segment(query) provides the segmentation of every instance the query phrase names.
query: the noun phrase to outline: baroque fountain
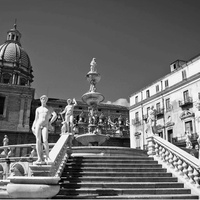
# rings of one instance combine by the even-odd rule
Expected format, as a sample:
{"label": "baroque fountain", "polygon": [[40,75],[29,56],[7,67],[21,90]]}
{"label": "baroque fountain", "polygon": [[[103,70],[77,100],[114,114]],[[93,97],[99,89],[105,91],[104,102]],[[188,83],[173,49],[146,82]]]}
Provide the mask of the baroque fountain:
{"label": "baroque fountain", "polygon": [[[101,93],[97,92],[96,86],[99,81],[100,81],[101,77],[99,73],[98,74],[96,65],[97,66],[96,60],[94,57],[90,64],[90,71],[87,73],[86,78],[90,85],[89,91],[82,95],[82,101],[88,105],[88,113],[89,118],[88,125],[88,133],[82,134],[75,137],[77,141],[84,145],[89,146],[100,145],[105,142],[108,138],[108,136],[101,134],[103,125],[103,117],[99,117],[99,120],[97,120],[98,109],[98,105],[104,100],[104,96]],[[79,123],[80,125],[82,122],[80,118]]]}

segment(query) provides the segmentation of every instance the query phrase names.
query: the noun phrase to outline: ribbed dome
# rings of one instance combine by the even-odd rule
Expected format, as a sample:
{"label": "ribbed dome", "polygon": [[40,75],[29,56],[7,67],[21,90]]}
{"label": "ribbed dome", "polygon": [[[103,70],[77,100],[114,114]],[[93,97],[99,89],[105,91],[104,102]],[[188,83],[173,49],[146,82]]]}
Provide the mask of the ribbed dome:
{"label": "ribbed dome", "polygon": [[30,86],[31,82],[33,82],[32,66],[31,65],[30,60],[28,55],[22,47],[20,41],[21,37],[21,33],[16,29],[16,24],[14,24],[14,28],[9,30],[7,33],[7,40],[1,45],[0,46],[0,65],[1,77],[0,82],[2,83],[18,85],[23,85]]}
{"label": "ribbed dome", "polygon": [[30,60],[28,55],[21,46],[17,43],[9,41],[8,43],[8,41],[4,43],[4,44],[0,46],[0,60],[8,62],[17,63],[15,64],[20,64],[24,71],[29,71],[30,67],[31,67]]}

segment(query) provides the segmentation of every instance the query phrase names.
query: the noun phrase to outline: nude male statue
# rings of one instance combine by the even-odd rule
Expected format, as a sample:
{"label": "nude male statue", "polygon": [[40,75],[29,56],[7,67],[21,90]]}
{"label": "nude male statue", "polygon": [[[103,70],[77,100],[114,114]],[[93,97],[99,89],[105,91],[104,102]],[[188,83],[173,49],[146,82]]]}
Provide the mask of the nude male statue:
{"label": "nude male statue", "polygon": [[[40,96],[41,106],[36,109],[35,114],[35,119],[32,126],[32,130],[36,138],[36,149],[38,157],[37,161],[34,163],[38,164],[51,162],[49,156],[48,134],[48,130],[52,130],[52,123],[56,120],[57,116],[56,112],[50,107],[46,105],[48,98],[46,95]],[[42,138],[46,156],[44,163],[43,153]]]}
{"label": "nude male statue", "polygon": [[[67,105],[64,110],[60,113],[61,115],[65,113],[65,119],[62,123],[63,125],[61,129],[62,133],[65,133],[66,131],[69,132],[71,131],[72,132],[73,128],[73,122],[74,118],[73,114],[74,108],[77,104],[76,99],[75,101],[75,97],[73,100],[69,99],[67,101]],[[70,129],[71,127],[71,130]]]}

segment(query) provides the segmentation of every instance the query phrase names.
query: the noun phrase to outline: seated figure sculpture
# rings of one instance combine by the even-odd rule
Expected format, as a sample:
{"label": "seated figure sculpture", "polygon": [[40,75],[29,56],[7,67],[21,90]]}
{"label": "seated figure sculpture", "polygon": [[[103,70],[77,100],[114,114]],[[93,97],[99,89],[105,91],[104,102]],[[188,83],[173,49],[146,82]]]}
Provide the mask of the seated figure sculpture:
{"label": "seated figure sculpture", "polygon": [[[41,104],[41,106],[36,109],[35,114],[35,119],[32,126],[32,131],[36,138],[36,149],[38,158],[35,164],[43,164],[51,162],[50,158],[49,157],[49,152],[48,135],[48,131],[53,129],[52,124],[55,120],[56,120],[57,116],[56,112],[50,107],[46,105],[48,98],[46,95],[42,95],[40,98]],[[44,161],[43,152],[43,144],[44,146],[46,157]],[[42,141],[43,139],[43,143],[42,145]]]}
{"label": "seated figure sculpture", "polygon": [[65,119],[62,123],[63,125],[61,129],[62,134],[63,133],[73,131],[73,124],[74,118],[73,114],[74,108],[77,104],[76,99],[75,101],[75,97],[73,100],[69,99],[67,101],[67,105],[64,110],[60,113],[61,115],[65,113]]}

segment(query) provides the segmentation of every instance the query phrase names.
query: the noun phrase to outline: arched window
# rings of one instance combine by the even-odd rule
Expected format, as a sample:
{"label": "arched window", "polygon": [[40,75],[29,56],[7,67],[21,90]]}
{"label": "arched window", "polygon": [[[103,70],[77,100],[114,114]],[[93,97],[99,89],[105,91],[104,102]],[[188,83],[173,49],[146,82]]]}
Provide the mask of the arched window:
{"label": "arched window", "polygon": [[2,79],[3,83],[7,84],[10,83],[11,77],[11,75],[7,73],[5,74],[3,74],[3,81]]}
{"label": "arched window", "polygon": [[24,87],[27,83],[27,80],[24,78],[20,78],[20,85],[24,85]]}

